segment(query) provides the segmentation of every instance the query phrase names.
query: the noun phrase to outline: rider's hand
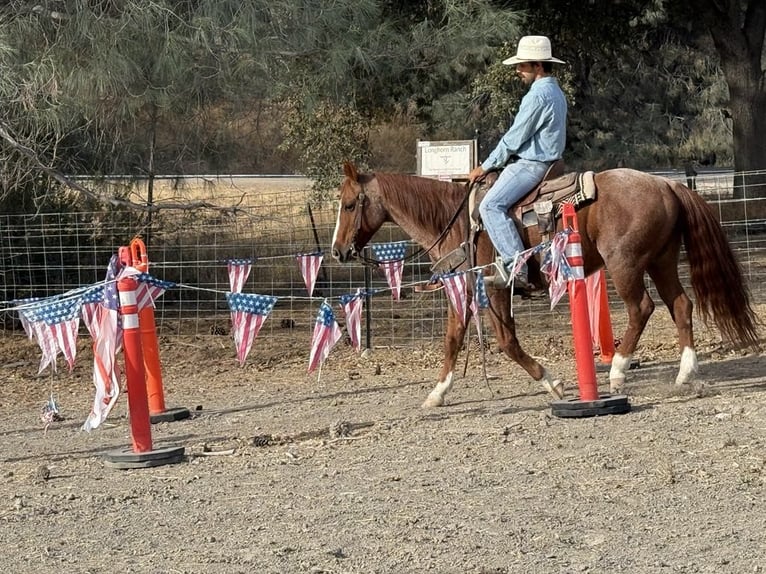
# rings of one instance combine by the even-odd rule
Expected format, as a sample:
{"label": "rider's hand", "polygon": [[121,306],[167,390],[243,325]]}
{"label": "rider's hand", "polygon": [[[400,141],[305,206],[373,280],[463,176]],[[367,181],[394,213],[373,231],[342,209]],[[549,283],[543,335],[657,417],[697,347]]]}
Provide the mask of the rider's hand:
{"label": "rider's hand", "polygon": [[468,178],[471,185],[477,180],[481,178],[485,175],[485,171],[481,165],[478,165],[469,173]]}

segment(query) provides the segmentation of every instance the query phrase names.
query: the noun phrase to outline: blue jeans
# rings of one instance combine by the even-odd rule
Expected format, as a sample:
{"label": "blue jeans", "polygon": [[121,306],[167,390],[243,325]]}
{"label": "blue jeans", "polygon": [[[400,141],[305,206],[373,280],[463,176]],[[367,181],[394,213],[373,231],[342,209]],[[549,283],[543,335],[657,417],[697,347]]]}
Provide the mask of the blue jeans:
{"label": "blue jeans", "polygon": [[[510,207],[528,193],[541,181],[549,167],[549,163],[524,160],[520,160],[506,166],[496,181],[482,201],[479,208],[484,226],[490,237],[504,264],[509,267],[517,253],[524,250],[524,246],[513,220],[507,215]],[[527,271],[525,265],[521,272]]]}

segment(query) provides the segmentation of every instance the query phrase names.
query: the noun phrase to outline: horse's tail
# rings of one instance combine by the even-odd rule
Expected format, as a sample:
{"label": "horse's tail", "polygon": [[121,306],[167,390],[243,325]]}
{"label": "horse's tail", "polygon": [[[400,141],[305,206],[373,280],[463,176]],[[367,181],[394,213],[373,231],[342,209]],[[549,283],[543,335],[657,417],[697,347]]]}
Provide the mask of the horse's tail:
{"label": "horse's tail", "polygon": [[679,182],[671,182],[671,187],[682,206],[683,235],[690,271],[691,283],[695,294],[697,311],[707,324],[711,318],[725,338],[733,342],[759,349],[757,327],[759,320],[752,308],[749,290],[745,285],[742,270],[733,252],[723,229],[708,204],[698,194]]}

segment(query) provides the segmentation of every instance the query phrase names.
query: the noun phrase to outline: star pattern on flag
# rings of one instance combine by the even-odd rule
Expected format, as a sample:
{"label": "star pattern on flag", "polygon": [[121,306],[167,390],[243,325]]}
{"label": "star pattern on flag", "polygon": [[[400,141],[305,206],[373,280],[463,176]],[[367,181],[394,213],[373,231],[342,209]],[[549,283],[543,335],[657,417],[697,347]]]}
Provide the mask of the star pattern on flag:
{"label": "star pattern on flag", "polygon": [[26,313],[26,318],[31,324],[32,330],[43,353],[39,371],[42,372],[50,363],[56,372],[56,357],[60,351],[64,356],[71,371],[73,367],[76,354],[76,342],[82,296],[64,298],[57,296],[40,301]]}
{"label": "star pattern on flag", "polygon": [[104,285],[97,285],[88,289],[84,292],[82,297],[81,316],[89,333],[94,340],[97,338],[101,304],[104,294]]}
{"label": "star pattern on flag", "polygon": [[255,294],[233,293],[227,293],[226,298],[233,317],[233,335],[239,363],[243,365],[255,339],[264,322],[275,306],[277,297]]}
{"label": "star pattern on flag", "polygon": [[404,259],[408,243],[407,241],[396,242],[373,244],[371,246],[375,259],[379,261],[395,261]]}

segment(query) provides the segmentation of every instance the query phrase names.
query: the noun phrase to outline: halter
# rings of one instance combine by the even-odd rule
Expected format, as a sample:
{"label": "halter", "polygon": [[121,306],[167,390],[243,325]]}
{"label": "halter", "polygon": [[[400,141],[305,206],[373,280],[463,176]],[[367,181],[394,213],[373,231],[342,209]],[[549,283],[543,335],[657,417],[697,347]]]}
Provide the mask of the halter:
{"label": "halter", "polygon": [[[366,265],[375,266],[379,265],[382,261],[372,258],[364,256],[362,252],[356,245],[356,238],[361,226],[362,210],[364,202],[367,196],[364,186],[360,183],[360,191],[357,197],[355,210],[354,229],[351,240],[351,244],[352,248],[362,262]],[[465,206],[470,196],[471,185],[466,186],[466,192],[460,204],[445,228],[427,249],[420,247],[410,255],[405,257],[402,261],[406,262],[414,260],[423,255],[427,255],[437,244],[441,242],[457,220],[458,217]]]}

